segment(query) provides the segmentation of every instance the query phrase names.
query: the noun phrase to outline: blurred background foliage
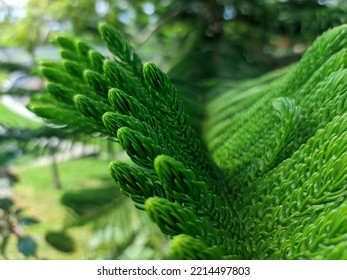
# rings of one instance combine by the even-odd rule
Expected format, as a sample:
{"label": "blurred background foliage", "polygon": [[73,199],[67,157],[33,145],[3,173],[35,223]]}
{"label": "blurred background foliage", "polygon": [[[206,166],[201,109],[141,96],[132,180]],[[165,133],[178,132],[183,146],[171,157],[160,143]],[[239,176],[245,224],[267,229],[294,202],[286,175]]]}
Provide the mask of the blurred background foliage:
{"label": "blurred background foliage", "polygon": [[36,93],[44,93],[44,83],[39,76],[36,67],[38,60],[59,59],[58,51],[51,42],[57,34],[68,33],[86,41],[102,52],[108,53],[101,44],[97,28],[99,22],[107,22],[126,34],[144,61],[153,61],[168,73],[180,91],[185,102],[198,101],[202,106],[187,107],[195,128],[199,130],[205,114],[204,102],[209,96],[230,88],[245,80],[296,62],[314,39],[327,29],[347,22],[347,0],[177,0],[0,0],[0,215],[0,258],[101,259],[143,259],[167,257],[167,241],[143,213],[136,210],[128,199],[121,195],[107,172],[108,161],[125,156],[121,148],[109,141],[104,141],[57,127],[45,125],[24,108],[30,98],[34,97]]}

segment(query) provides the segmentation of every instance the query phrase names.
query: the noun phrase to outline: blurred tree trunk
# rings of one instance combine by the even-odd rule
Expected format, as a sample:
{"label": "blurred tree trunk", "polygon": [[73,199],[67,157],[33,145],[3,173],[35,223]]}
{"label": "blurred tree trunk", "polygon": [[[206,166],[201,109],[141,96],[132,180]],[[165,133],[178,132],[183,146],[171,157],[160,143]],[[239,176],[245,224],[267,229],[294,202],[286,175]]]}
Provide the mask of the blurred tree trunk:
{"label": "blurred tree trunk", "polygon": [[51,155],[52,161],[52,165],[53,179],[54,187],[57,189],[62,189],[62,185],[59,172],[58,165],[56,157],[56,153],[55,149],[52,149]]}

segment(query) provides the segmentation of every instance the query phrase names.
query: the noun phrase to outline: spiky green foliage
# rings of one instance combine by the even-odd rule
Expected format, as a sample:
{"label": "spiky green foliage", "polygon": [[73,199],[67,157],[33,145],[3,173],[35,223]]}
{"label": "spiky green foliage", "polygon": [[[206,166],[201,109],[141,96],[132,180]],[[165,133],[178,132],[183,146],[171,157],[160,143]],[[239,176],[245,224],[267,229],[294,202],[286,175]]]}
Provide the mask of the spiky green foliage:
{"label": "spiky green foliage", "polygon": [[[346,159],[347,143],[346,139],[347,49],[347,26],[341,26],[324,33],[306,53],[298,64],[284,70],[272,73],[211,97],[205,106],[209,117],[203,123],[203,135],[198,135],[191,125],[177,90],[168,77],[152,63],[143,64],[133,49],[121,34],[106,24],[101,24],[99,28],[101,36],[112,53],[113,57],[105,57],[83,43],[67,37],[58,37],[56,42],[61,47],[62,63],[42,63],[41,72],[49,82],[47,87],[50,97],[31,105],[31,109],[39,115],[52,121],[86,133],[99,132],[122,145],[134,164],[129,164],[118,160],[110,163],[110,172],[124,194],[131,198],[139,209],[144,209],[164,233],[172,237],[172,256],[181,259],[202,259],[239,258],[260,259],[347,258],[346,230]],[[200,140],[206,140],[207,148]]]}

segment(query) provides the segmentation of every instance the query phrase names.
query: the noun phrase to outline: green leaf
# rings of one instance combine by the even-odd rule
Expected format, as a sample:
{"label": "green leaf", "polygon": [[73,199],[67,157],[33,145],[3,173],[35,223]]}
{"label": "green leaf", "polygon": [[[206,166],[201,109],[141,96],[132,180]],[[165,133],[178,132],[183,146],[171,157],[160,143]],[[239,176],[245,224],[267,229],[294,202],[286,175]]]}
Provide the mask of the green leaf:
{"label": "green leaf", "polygon": [[19,223],[23,226],[27,226],[37,224],[39,223],[39,220],[34,218],[26,217],[22,217],[19,219]]}
{"label": "green leaf", "polygon": [[53,247],[58,250],[62,252],[68,253],[72,253],[76,250],[76,246],[75,242],[72,237],[65,232],[56,232],[52,231],[47,233],[46,232],[45,238],[48,243]]}
{"label": "green leaf", "polygon": [[60,201],[63,205],[68,207],[72,209],[75,213],[81,216],[86,215],[93,214],[93,212],[99,213],[98,210],[109,205],[115,205],[119,200],[119,190],[113,186],[111,187],[95,188],[91,189],[87,189],[72,191],[65,192],[62,196]]}
{"label": "green leaf", "polygon": [[11,238],[7,235],[8,236],[3,236],[2,234],[2,242],[0,247],[0,251],[3,256],[7,255],[6,254],[6,250],[8,246],[9,242],[9,238]]}
{"label": "green leaf", "polygon": [[12,200],[7,198],[3,198],[5,199],[0,199],[0,208],[5,210],[6,211],[10,211],[10,210],[13,205],[14,204]]}
{"label": "green leaf", "polygon": [[37,244],[35,240],[31,237],[26,235],[26,236],[19,237],[18,241],[17,246],[18,251],[22,253],[25,257],[29,257],[37,255],[36,254],[37,248]]}

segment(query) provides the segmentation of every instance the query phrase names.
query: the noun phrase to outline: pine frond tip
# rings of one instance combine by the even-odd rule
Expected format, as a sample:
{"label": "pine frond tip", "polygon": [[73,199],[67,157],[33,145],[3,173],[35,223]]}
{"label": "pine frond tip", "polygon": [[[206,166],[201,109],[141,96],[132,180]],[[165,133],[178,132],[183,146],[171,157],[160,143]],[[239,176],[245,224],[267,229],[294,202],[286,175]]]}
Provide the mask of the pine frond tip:
{"label": "pine frond tip", "polygon": [[179,161],[169,156],[165,155],[160,155],[155,158],[154,163],[154,168],[158,176],[160,181],[169,193],[173,191],[178,192],[182,194],[186,194],[194,200],[198,200],[201,194],[206,194],[207,190],[207,185],[202,182],[198,182],[197,176],[192,170],[187,168]]}
{"label": "pine frond tip", "polygon": [[77,50],[76,46],[75,41],[71,36],[67,36],[61,35],[62,36],[58,36],[53,39],[53,42],[59,46],[61,48],[75,52]]}
{"label": "pine frond tip", "polygon": [[141,133],[135,130],[131,129],[127,127],[121,127],[117,132],[117,137],[129,156],[131,157],[132,161],[138,164],[143,167],[151,169],[153,168],[153,162],[156,156],[164,153],[164,149],[154,143],[153,139],[145,136]]}
{"label": "pine frond tip", "polygon": [[149,62],[144,64],[143,70],[143,74],[146,82],[148,86],[154,90],[158,91],[160,93],[165,95],[169,94],[168,90],[172,87],[172,84],[168,76],[157,67],[154,63]]}
{"label": "pine frond tip", "polygon": [[[201,229],[201,224],[198,223],[198,219],[194,213],[190,209],[186,208],[175,202],[171,202],[166,199],[158,197],[149,197],[146,201],[144,206],[145,210],[153,222],[157,224],[163,233],[172,236],[182,233],[191,234],[197,235]],[[194,224],[196,225],[194,228]]]}
{"label": "pine frond tip", "polygon": [[99,102],[80,94],[77,95],[73,97],[74,101],[76,107],[82,114],[88,118],[91,118],[100,123],[101,123],[101,119],[104,113],[104,112],[108,110],[108,107],[103,103]]}
{"label": "pine frond tip", "polygon": [[109,25],[105,23],[99,23],[99,32],[103,41],[105,42],[109,50],[115,55],[117,59],[124,63],[129,70],[133,71],[136,75],[140,75],[142,70],[142,63],[140,59],[132,47],[122,33],[121,33],[116,29]]}
{"label": "pine frond tip", "polygon": [[186,234],[179,234],[172,239],[171,244],[171,251],[172,255],[175,259],[182,260],[219,260],[223,258],[223,252],[218,246],[208,247],[204,241],[198,239]]}

